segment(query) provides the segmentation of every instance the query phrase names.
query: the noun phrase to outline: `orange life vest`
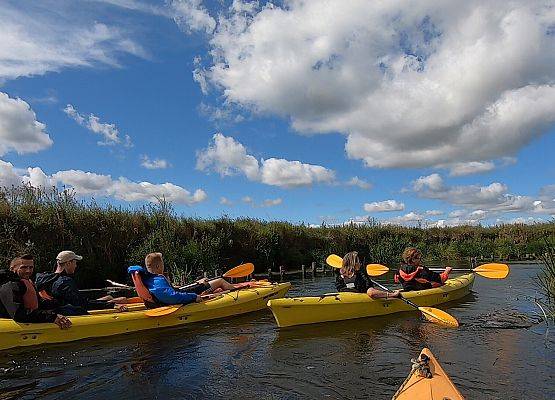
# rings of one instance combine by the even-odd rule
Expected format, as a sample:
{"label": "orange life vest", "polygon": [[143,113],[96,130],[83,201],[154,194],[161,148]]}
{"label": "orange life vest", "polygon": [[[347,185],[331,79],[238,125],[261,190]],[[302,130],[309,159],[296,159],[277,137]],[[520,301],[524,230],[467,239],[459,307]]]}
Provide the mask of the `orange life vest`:
{"label": "orange life vest", "polygon": [[25,286],[26,290],[23,296],[23,302],[25,309],[32,311],[38,309],[38,299],[36,290],[32,282],[28,279],[21,279]]}
{"label": "orange life vest", "polygon": [[151,303],[156,303],[152,295],[146,287],[142,281],[142,279],[139,272],[134,270],[131,274],[132,279],[136,290],[138,295],[143,299],[143,301]]}
{"label": "orange life vest", "polygon": [[[397,273],[394,278],[395,283],[409,282],[413,280],[422,284],[429,284],[433,288],[442,286],[442,283],[434,282],[436,281],[431,281],[422,277],[418,276],[423,269],[422,267],[418,267],[415,271],[411,273],[406,273],[401,267]],[[447,277],[445,273],[440,274],[442,282],[446,282]],[[444,277],[445,274],[445,279]]]}

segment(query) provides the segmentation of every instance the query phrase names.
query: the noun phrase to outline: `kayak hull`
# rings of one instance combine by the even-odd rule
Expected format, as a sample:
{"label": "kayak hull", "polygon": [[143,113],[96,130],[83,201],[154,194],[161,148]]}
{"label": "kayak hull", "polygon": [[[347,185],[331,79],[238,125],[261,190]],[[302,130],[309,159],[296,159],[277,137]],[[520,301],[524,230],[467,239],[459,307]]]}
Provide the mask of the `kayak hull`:
{"label": "kayak hull", "polygon": [[[399,299],[372,299],[366,294],[344,292],[328,294],[321,296],[274,299],[267,302],[279,327],[287,327],[291,326],[344,320],[377,316],[406,311],[414,311],[414,308]],[[449,280],[442,286],[438,288],[403,293],[403,296],[420,306],[433,306],[462,298],[470,293],[474,280],[474,274],[467,274]]]}
{"label": "kayak hull", "polygon": [[176,326],[237,315],[264,309],[269,299],[283,297],[290,288],[291,283],[282,283],[278,284],[264,283],[258,287],[239,290],[219,295],[213,299],[200,303],[189,304],[168,315],[157,317],[145,316],[145,309],[132,309],[126,312],[108,312],[104,310],[93,315],[70,317],[72,324],[71,329],[63,330],[53,323],[18,323],[10,319],[0,319],[0,350],[10,349],[15,347],[28,346],[51,343],[69,342],[89,338],[110,336],[139,331]]}
{"label": "kayak hull", "polygon": [[428,359],[426,367],[429,371],[431,377],[427,377],[420,373],[418,369],[413,369],[405,381],[401,386],[392,399],[393,400],[464,400],[464,398],[429,349],[424,348],[420,354],[419,359],[420,361],[425,355]]}

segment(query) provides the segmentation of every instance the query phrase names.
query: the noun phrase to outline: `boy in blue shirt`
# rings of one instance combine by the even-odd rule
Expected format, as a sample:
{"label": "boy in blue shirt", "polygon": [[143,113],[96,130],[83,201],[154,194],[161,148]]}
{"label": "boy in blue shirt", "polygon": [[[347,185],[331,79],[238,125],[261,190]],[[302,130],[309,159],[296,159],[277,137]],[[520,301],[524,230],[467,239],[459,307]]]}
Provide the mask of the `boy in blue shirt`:
{"label": "boy in blue shirt", "polygon": [[214,280],[203,279],[196,282],[196,285],[190,288],[186,291],[175,288],[172,286],[164,274],[164,263],[161,253],[149,253],[145,258],[146,272],[141,266],[132,266],[128,268],[128,273],[139,272],[143,283],[155,302],[159,306],[163,305],[186,304],[202,301],[200,293],[212,293],[215,289],[228,290],[233,290],[235,287],[223,279],[219,278]]}

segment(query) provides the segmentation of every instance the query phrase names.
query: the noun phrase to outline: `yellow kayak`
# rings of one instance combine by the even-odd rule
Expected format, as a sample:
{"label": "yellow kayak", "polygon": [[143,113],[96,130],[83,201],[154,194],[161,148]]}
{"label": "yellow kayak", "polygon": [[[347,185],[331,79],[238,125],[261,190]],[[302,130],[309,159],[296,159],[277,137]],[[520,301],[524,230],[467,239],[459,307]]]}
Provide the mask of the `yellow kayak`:
{"label": "yellow kayak", "polygon": [[259,282],[257,287],[243,289],[219,295],[212,299],[199,303],[194,303],[183,306],[173,313],[157,317],[150,317],[145,314],[144,306],[134,305],[126,312],[115,312],[111,310],[96,311],[91,315],[71,317],[72,326],[67,330],[62,330],[56,325],[52,323],[18,323],[10,319],[0,319],[0,350],[23,346],[29,346],[50,343],[68,342],[87,338],[102,337],[151,329],[177,326],[197,322],[232,316],[264,309],[268,299],[283,297],[290,288],[291,283],[279,283]]}
{"label": "yellow kayak", "polygon": [[[414,311],[414,308],[399,299],[371,299],[367,294],[345,292],[328,294],[321,296],[274,299],[267,302],[279,327],[285,327],[299,325],[377,316],[405,311]],[[444,285],[438,288],[403,293],[403,296],[420,306],[432,306],[462,298],[470,292],[474,281],[474,274],[466,274],[446,281]]]}
{"label": "yellow kayak", "polygon": [[410,374],[391,400],[465,400],[429,349],[425,348],[421,352],[419,358],[413,361],[413,367]]}

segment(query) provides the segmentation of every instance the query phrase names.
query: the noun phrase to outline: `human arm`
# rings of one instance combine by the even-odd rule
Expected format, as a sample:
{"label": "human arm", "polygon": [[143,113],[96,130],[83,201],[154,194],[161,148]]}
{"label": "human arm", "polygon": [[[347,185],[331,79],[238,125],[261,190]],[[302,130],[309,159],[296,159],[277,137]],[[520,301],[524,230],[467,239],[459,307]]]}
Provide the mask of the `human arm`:
{"label": "human arm", "polygon": [[397,290],[390,292],[383,291],[372,287],[367,290],[368,297],[369,295],[372,299],[385,298],[396,298],[400,297],[401,290]]}
{"label": "human arm", "polygon": [[440,273],[433,271],[426,267],[423,267],[423,268],[420,274],[421,277],[427,279],[428,281],[437,283],[442,284],[448,279],[448,276],[452,269],[451,267],[446,267],[444,271]]}
{"label": "human arm", "polygon": [[81,294],[74,279],[68,276],[62,276],[52,286],[52,293],[55,298],[61,300],[62,304],[70,304],[76,307],[80,307],[87,311],[90,310],[107,309],[114,308],[114,304],[106,301],[98,300],[90,300]]}
{"label": "human arm", "polygon": [[153,283],[152,287],[149,287],[149,290],[156,299],[162,303],[167,304],[187,304],[200,301],[200,297],[195,293],[191,293],[183,291],[177,290],[171,286],[164,276],[157,276],[153,278]]}
{"label": "human arm", "polygon": [[15,321],[25,323],[43,323],[54,322],[57,314],[50,310],[46,310],[38,308],[32,311],[25,309],[23,302],[23,295],[25,288],[18,282],[8,282],[0,287],[0,301],[7,315]]}

